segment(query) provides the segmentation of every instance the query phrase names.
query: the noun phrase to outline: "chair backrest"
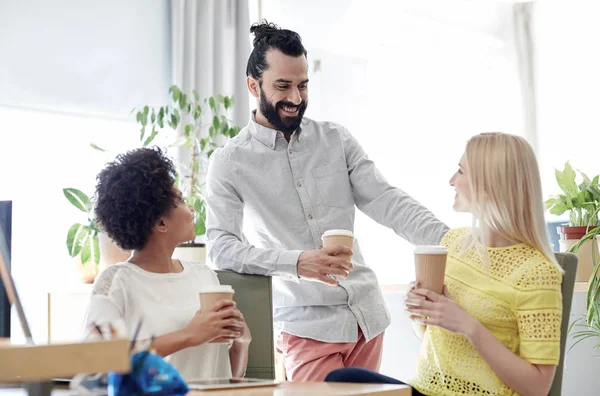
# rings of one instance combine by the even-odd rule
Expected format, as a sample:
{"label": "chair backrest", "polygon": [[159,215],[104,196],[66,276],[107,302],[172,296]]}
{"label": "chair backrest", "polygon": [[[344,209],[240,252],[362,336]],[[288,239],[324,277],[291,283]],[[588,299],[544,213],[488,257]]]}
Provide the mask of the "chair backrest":
{"label": "chair backrest", "polygon": [[275,365],[273,323],[272,290],[271,277],[256,275],[241,274],[229,271],[215,270],[221,284],[231,285],[235,291],[234,298],[238,307],[244,316],[252,336],[252,341],[249,348],[249,356],[246,377],[252,378],[275,379]]}
{"label": "chair backrest", "polygon": [[571,307],[573,297],[574,287],[578,261],[576,255],[571,253],[554,253],[558,262],[565,271],[562,283],[562,302],[563,308],[561,326],[560,357],[555,376],[548,396],[560,396],[562,391],[563,367],[564,367],[566,343],[568,335]]}

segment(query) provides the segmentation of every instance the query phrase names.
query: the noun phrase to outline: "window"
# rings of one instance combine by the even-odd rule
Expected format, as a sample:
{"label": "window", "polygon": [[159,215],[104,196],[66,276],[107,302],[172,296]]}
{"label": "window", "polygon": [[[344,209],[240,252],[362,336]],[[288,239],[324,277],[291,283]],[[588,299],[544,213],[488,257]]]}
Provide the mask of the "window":
{"label": "window", "polygon": [[[512,57],[512,50],[501,28],[509,14],[506,7],[468,2],[409,2],[356,0],[328,2],[325,8],[316,7],[323,2],[311,1],[301,4],[263,0],[263,18],[299,32],[308,51],[310,82],[310,104],[305,115],[318,120],[329,120],[341,123],[351,131],[391,184],[403,189],[424,204],[451,227],[471,225],[471,215],[453,213],[454,190],[447,184],[456,169],[469,136],[486,131],[505,131],[522,135],[520,100],[516,62]],[[414,278],[412,246],[359,212],[354,227],[367,263],[375,269],[381,283],[406,283]]]}
{"label": "window", "polygon": [[[538,113],[538,137],[543,188],[546,194],[553,194],[561,192],[555,180],[554,169],[563,169],[565,163],[568,159],[573,167],[579,169],[591,177],[599,173],[598,158],[598,110],[599,106],[598,93],[600,89],[600,61],[595,50],[600,31],[596,18],[600,10],[600,3],[594,2],[579,3],[575,2],[556,3],[552,2],[539,2],[536,6],[534,25],[534,35],[536,46],[536,81]],[[569,218],[563,215],[562,220]]]}
{"label": "window", "polygon": [[[89,195],[93,193],[96,174],[103,164],[114,157],[114,153],[136,145],[138,127],[133,122],[75,116],[53,113],[10,109],[0,107],[3,131],[0,140],[0,200],[13,200],[12,261],[12,271],[36,340],[45,340],[45,292],[65,283],[78,284],[74,260],[67,255],[66,236],[71,223],[87,221],[85,214],[71,205],[63,195],[62,188],[75,187]],[[100,153],[90,147],[90,142],[116,150],[111,153]],[[21,335],[17,320],[13,321],[13,335]]]}
{"label": "window", "polygon": [[[166,0],[109,0],[93,5],[87,2],[33,0],[28,2],[8,1],[0,5],[0,121],[0,200],[13,200],[12,272],[36,341],[46,340],[46,291],[70,281],[76,285],[74,262],[67,254],[66,234],[71,223],[86,220],[85,214],[72,207],[63,195],[62,188],[74,187],[92,195],[95,182],[95,176],[104,163],[113,158],[115,153],[137,146],[138,128],[129,110],[140,105],[163,103],[166,99],[171,76],[170,53],[170,2]],[[92,142],[113,151],[108,153],[97,152],[88,145]],[[17,321],[12,321],[13,337],[21,334]]]}

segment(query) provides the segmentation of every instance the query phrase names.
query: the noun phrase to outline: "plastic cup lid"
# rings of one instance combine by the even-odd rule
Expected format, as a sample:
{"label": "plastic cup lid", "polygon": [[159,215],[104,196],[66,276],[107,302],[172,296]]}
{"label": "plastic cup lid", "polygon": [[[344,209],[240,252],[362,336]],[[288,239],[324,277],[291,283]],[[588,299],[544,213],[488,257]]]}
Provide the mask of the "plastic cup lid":
{"label": "plastic cup lid", "polygon": [[417,245],[419,246],[415,246],[414,251],[415,254],[447,254],[448,252],[447,248],[445,246],[439,245]]}
{"label": "plastic cup lid", "polygon": [[229,285],[211,285],[209,286],[202,287],[199,291],[199,293],[234,293],[234,289]]}
{"label": "plastic cup lid", "polygon": [[353,237],[353,232],[348,230],[338,229],[331,229],[333,230],[328,230],[323,233],[322,238],[324,238],[328,236],[344,236]]}

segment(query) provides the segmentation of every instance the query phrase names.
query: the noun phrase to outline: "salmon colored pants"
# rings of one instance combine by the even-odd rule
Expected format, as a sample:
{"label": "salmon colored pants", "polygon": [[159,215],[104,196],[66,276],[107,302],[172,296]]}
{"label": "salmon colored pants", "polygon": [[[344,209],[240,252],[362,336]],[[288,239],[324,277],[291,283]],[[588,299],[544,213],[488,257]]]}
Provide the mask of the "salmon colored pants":
{"label": "salmon colored pants", "polygon": [[282,331],[277,341],[277,350],[283,357],[288,381],[323,381],[331,371],[346,367],[359,367],[378,372],[381,362],[383,342],[383,333],[368,342],[359,327],[358,341],[349,343],[329,343],[296,336]]}

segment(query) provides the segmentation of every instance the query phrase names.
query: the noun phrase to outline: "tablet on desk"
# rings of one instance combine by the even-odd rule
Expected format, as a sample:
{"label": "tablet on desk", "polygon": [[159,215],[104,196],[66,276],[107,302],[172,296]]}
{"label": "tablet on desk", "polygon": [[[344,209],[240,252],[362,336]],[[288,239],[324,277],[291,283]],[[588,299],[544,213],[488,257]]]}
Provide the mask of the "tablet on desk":
{"label": "tablet on desk", "polygon": [[56,385],[69,385],[72,379],[70,378],[66,378],[53,378],[52,382]]}
{"label": "tablet on desk", "polygon": [[275,380],[270,380],[250,378],[215,378],[217,379],[195,380],[189,381],[187,382],[190,389],[195,390],[212,390],[236,388],[259,387],[272,386],[276,386],[280,384],[280,382]]}

